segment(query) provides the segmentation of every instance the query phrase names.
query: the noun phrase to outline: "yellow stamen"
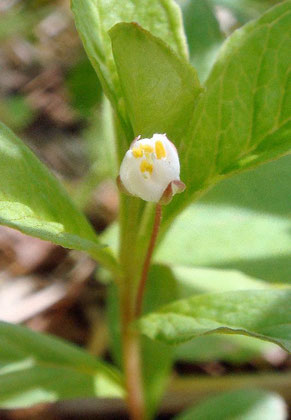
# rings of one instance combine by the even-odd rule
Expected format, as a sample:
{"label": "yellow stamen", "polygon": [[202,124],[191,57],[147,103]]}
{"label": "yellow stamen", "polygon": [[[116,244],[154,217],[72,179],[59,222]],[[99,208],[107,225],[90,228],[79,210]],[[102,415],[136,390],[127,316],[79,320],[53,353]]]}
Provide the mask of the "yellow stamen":
{"label": "yellow stamen", "polygon": [[151,174],[153,171],[153,164],[152,164],[146,160],[143,160],[140,165],[140,171],[144,173],[145,172],[149,172]]}
{"label": "yellow stamen", "polygon": [[135,147],[132,149],[132,153],[135,158],[141,158],[143,156],[143,152],[141,148],[139,147]]}
{"label": "yellow stamen", "polygon": [[140,146],[142,150],[143,150],[148,153],[153,153],[154,149],[153,151],[153,147],[147,144],[142,145]]}
{"label": "yellow stamen", "polygon": [[156,141],[155,144],[155,151],[157,158],[158,159],[165,158],[166,156],[166,151],[162,142],[163,141]]}

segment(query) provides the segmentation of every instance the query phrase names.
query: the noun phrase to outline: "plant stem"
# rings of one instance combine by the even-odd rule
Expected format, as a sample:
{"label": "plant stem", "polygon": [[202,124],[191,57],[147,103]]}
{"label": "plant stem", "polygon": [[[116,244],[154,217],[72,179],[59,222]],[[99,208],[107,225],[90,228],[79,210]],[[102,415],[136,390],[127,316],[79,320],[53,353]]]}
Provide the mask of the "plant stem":
{"label": "plant stem", "polygon": [[129,294],[127,288],[123,288],[121,291],[122,338],[123,350],[123,359],[127,393],[127,402],[131,420],[145,420],[145,410],[142,377],[140,354],[140,350],[139,333],[132,328],[131,323],[135,317],[132,309],[130,292]]}
{"label": "plant stem", "polygon": [[151,236],[143,266],[140,281],[138,287],[136,302],[135,311],[135,318],[137,318],[141,315],[142,311],[142,306],[145,289],[148,273],[150,267],[151,259],[154,249],[159,230],[161,222],[162,214],[162,207],[160,203],[156,205],[155,217]]}
{"label": "plant stem", "polygon": [[[120,285],[120,297],[122,324],[122,333],[123,359],[126,382],[127,394],[127,402],[130,414],[132,420],[145,420],[145,407],[143,387],[140,347],[140,337],[139,332],[134,329],[131,324],[141,313],[146,282],[151,260],[159,229],[161,220],[162,210],[161,205],[157,204],[156,209],[152,232],[149,243],[143,266],[136,299],[134,295],[134,286],[133,288],[135,273],[134,242],[132,238],[126,237],[123,243],[124,247],[121,253],[121,257],[124,267],[126,267],[126,272],[124,280]],[[134,229],[130,229],[130,232],[134,233]],[[126,231],[128,234],[128,225]]]}

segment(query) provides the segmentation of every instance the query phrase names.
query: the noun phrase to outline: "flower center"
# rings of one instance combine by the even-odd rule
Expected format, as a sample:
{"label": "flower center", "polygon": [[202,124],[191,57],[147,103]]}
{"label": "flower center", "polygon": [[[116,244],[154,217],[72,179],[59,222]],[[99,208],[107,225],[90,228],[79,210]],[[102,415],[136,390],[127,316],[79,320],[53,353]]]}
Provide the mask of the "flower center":
{"label": "flower center", "polygon": [[156,141],[154,148],[148,144],[140,144],[136,147],[132,147],[132,155],[137,159],[145,157],[140,164],[140,170],[145,178],[148,178],[152,174],[154,166],[153,162],[153,158],[160,159],[166,158],[166,151],[162,141]]}

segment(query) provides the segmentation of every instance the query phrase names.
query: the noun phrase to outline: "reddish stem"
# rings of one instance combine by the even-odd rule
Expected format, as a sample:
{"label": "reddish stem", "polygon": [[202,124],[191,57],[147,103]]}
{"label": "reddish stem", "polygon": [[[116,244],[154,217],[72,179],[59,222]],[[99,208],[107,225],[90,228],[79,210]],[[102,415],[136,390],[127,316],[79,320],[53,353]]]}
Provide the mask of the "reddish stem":
{"label": "reddish stem", "polygon": [[157,204],[156,207],[155,217],[153,225],[153,228],[148,248],[144,263],[140,280],[138,287],[136,302],[135,311],[135,317],[137,318],[141,315],[142,311],[142,306],[145,289],[148,273],[150,267],[151,259],[160,227],[162,215],[162,208],[161,204]]}
{"label": "reddish stem", "polygon": [[131,328],[131,323],[133,320],[133,313],[130,307],[130,298],[126,290],[122,290],[122,322],[123,326],[122,330],[123,352],[123,356],[127,395],[127,402],[131,420],[144,420],[145,416],[145,409],[143,391],[141,367],[139,338],[138,333]]}

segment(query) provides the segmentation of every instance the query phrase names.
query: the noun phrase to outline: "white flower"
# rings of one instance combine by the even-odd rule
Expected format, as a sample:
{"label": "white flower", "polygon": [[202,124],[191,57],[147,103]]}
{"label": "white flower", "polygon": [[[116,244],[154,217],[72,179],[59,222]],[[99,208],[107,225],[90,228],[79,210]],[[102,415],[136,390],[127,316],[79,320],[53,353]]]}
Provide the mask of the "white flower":
{"label": "white flower", "polygon": [[129,194],[139,197],[146,201],[155,202],[159,202],[162,204],[167,204],[175,193],[183,191],[186,187],[180,180],[180,165],[177,151],[173,143],[169,141],[165,134],[154,134],[152,138],[143,138],[137,137],[125,155],[120,168],[120,175],[118,181],[121,187],[126,190]]}

